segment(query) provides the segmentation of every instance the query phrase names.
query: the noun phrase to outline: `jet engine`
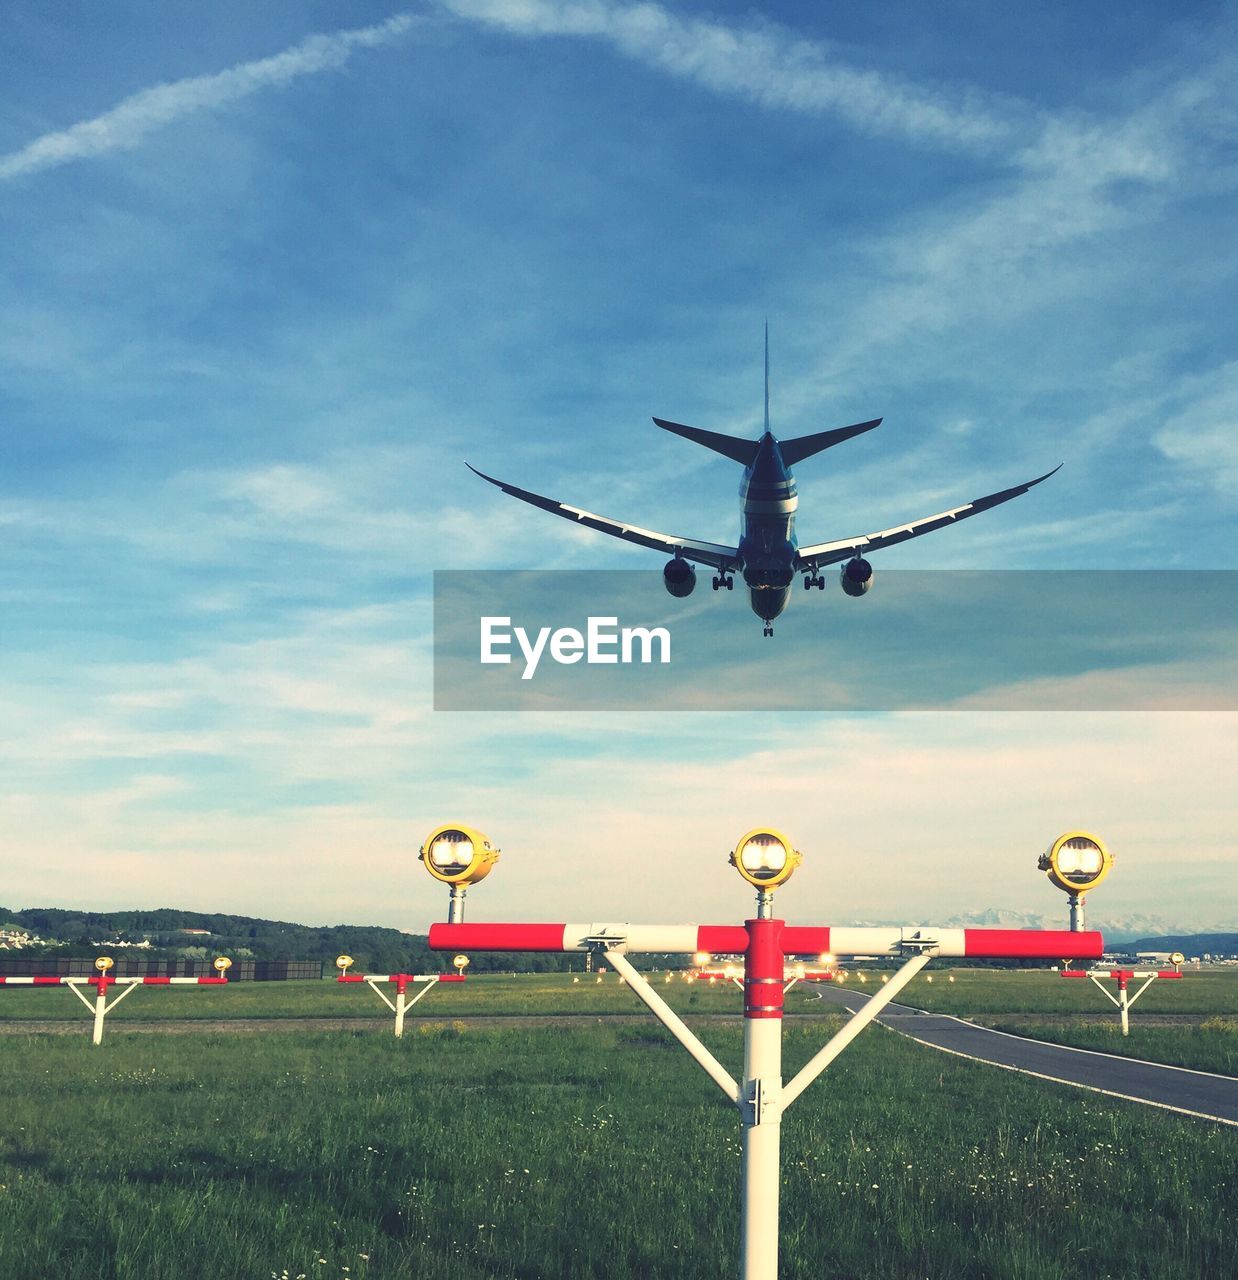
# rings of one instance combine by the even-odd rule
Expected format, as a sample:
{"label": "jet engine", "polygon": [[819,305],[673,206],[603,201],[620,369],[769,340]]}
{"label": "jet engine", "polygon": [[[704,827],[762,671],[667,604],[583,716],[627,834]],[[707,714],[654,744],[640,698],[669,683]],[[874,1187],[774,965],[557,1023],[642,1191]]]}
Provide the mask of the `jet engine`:
{"label": "jet engine", "polygon": [[689,596],[694,590],[696,582],[695,570],[688,561],[676,558],[666,564],[663,571],[664,584],[667,590],[673,597],[682,598]]}
{"label": "jet engine", "polygon": [[859,597],[865,594],[873,584],[874,574],[871,564],[863,558],[855,557],[845,563],[840,573],[840,583],[843,590],[848,596]]}

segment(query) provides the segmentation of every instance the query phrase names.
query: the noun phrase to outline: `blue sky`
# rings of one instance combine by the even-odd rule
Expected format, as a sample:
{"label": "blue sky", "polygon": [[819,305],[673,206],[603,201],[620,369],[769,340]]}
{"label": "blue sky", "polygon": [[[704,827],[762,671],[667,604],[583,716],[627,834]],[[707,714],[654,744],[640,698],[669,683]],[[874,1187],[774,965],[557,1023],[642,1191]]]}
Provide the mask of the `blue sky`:
{"label": "blue sky", "polygon": [[[781,822],[809,854],[785,907],[794,919],[936,920],[989,910],[1061,913],[1031,861],[1061,829],[1095,825],[1120,858],[1093,915],[1234,926],[1233,713],[1016,714],[476,716],[431,711],[430,571],[441,568],[647,568],[656,588],[658,557],[567,526],[501,496],[464,472],[465,456],[498,476],[649,527],[731,542],[736,524],[734,465],[654,429],[651,413],[742,435],[760,421],[762,320],[771,320],[774,429],[787,437],[884,414],[884,427],[799,467],[802,539],[816,541],[889,526],[1067,463],[1046,486],[973,522],[880,555],[882,568],[1233,568],[1238,439],[1234,234],[1235,16],[1227,5],[1131,6],[1118,19],[1083,6],[626,4],[605,0],[448,0],[417,5],[9,6],[0,63],[9,108],[0,124],[0,240],[7,322],[0,336],[0,833],[4,905],[170,905],[421,928],[443,905],[412,861],[423,830],[454,814],[489,827],[509,853],[472,908],[488,916],[732,918],[749,904],[721,859],[747,826]],[[797,601],[785,627],[824,627],[853,603],[834,590]],[[986,869],[959,886],[943,880],[939,859],[982,839]],[[671,845],[690,872],[654,889],[652,861]],[[739,593],[710,602],[761,641]]]}

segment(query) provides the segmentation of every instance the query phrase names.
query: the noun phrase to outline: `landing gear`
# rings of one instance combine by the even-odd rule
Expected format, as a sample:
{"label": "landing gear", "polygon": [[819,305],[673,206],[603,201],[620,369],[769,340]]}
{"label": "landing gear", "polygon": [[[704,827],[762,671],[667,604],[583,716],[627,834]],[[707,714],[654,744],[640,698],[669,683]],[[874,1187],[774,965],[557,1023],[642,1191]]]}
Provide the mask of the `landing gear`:
{"label": "landing gear", "polygon": [[805,590],[809,590],[815,587],[824,591],[825,581],[821,575],[809,575],[805,576],[803,580],[803,585]]}
{"label": "landing gear", "polygon": [[734,580],[733,575],[723,573],[712,578],[712,587],[715,592],[721,589],[733,590]]}
{"label": "landing gear", "polygon": [[772,637],[774,633],[772,623],[766,621],[763,634],[767,637]]}

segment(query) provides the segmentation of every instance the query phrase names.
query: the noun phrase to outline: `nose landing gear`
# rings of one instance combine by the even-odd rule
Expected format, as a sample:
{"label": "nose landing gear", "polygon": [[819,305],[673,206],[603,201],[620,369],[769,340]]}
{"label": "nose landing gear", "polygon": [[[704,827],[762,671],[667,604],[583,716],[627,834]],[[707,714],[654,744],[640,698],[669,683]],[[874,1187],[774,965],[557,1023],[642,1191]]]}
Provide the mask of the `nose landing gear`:
{"label": "nose landing gear", "polygon": [[772,637],[774,633],[772,623],[767,621],[765,625],[763,634],[767,637]]}
{"label": "nose landing gear", "polygon": [[809,590],[815,587],[824,591],[825,581],[821,575],[806,575],[803,580],[804,589]]}

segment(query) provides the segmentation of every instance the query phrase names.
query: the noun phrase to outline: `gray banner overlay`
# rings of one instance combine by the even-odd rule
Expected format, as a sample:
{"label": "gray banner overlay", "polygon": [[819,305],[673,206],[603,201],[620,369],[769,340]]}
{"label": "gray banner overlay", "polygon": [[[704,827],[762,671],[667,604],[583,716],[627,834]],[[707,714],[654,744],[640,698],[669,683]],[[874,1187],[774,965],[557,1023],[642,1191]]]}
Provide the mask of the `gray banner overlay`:
{"label": "gray banner overlay", "polygon": [[528,711],[809,709],[856,712],[905,709],[1082,710],[1238,710],[1238,571],[880,571],[869,594],[854,600],[838,589],[837,575],[827,575],[827,590],[805,591],[798,582],[772,637],[766,637],[738,578],[733,591],[712,591],[706,570],[688,598],[671,598],[656,567],[651,571],[439,571],[434,574],[434,703],[436,710]]}

